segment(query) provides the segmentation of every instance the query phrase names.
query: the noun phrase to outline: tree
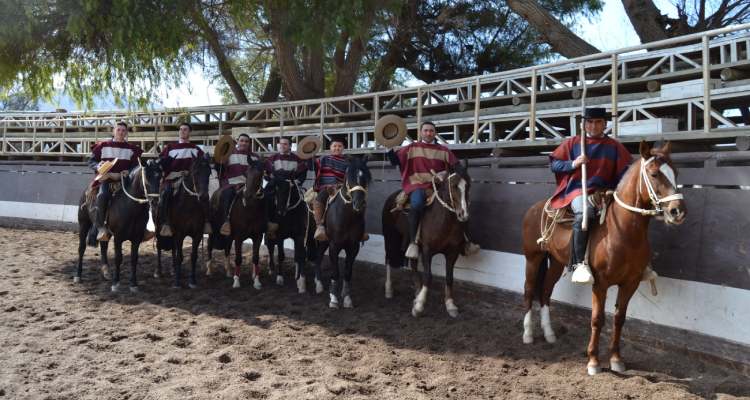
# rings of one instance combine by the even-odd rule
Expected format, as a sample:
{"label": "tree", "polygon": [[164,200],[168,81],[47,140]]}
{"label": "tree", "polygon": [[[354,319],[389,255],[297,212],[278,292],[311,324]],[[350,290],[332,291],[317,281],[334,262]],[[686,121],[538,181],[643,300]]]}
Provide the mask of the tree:
{"label": "tree", "polygon": [[25,93],[19,85],[15,85],[9,88],[0,87],[0,111],[38,111],[38,100],[37,100]]}

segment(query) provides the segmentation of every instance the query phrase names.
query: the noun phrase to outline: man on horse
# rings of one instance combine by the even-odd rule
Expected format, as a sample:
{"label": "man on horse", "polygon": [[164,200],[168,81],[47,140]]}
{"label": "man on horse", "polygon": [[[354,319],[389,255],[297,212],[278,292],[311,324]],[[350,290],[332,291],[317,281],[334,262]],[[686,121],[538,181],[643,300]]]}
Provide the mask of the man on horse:
{"label": "man on horse", "polygon": [[[295,154],[291,152],[290,138],[282,137],[278,143],[278,153],[272,155],[265,160],[265,167],[266,179],[272,181],[276,179],[295,181],[300,185],[306,179],[307,169],[307,164]],[[268,209],[268,226],[267,237],[272,240],[275,239],[278,228],[275,205],[273,203],[274,199],[272,195],[274,189],[274,185],[270,184],[265,187]]]}
{"label": "man on horse", "polygon": [[[317,227],[313,238],[319,241],[328,241],[325,229],[324,214],[329,197],[334,194],[344,184],[346,171],[349,166],[349,160],[342,154],[346,144],[343,138],[339,137],[334,137],[331,141],[329,149],[332,154],[319,157],[314,161],[313,166],[315,173],[315,178],[314,189],[317,193],[313,205],[313,214]],[[361,241],[365,241],[369,239],[369,235],[365,232],[362,237]]]}
{"label": "man on horse", "polygon": [[231,226],[228,217],[233,200],[245,184],[246,179],[245,174],[251,162],[254,163],[259,162],[260,157],[250,150],[250,138],[248,134],[243,133],[238,136],[236,145],[225,164],[220,164],[220,173],[219,177],[221,194],[220,195],[220,211],[223,219],[219,234],[226,236],[231,235]]}
{"label": "man on horse", "polygon": [[586,108],[584,114],[584,130],[586,134],[585,154],[581,154],[581,136],[570,137],[559,145],[550,156],[550,167],[556,178],[557,188],[550,202],[551,207],[558,209],[570,206],[574,214],[573,231],[571,242],[571,264],[574,269],[571,280],[576,283],[593,283],[594,279],[586,259],[586,254],[589,233],[582,229],[585,206],[587,210],[588,227],[592,227],[595,220],[596,210],[592,203],[583,204],[583,195],[581,177],[581,166],[585,164],[587,169],[587,193],[592,193],[615,189],[631,162],[632,157],[626,148],[616,140],[604,134],[608,117],[604,108]]}
{"label": "man on horse", "polygon": [[[409,259],[418,259],[419,249],[416,241],[420,222],[426,205],[427,197],[426,190],[432,187],[433,173],[437,173],[451,169],[459,162],[452,151],[445,146],[437,143],[436,137],[436,127],[433,122],[425,121],[419,126],[419,136],[420,140],[402,148],[397,151],[391,150],[387,153],[392,164],[400,167],[402,180],[402,188],[405,194],[409,196],[410,210],[408,215],[409,223],[410,243],[405,255]],[[468,241],[463,254],[474,254],[478,249],[477,245]]]}
{"label": "man on horse", "polygon": [[[163,170],[164,176],[159,202],[159,221],[161,226],[160,235],[167,237],[172,237],[172,230],[169,224],[167,216],[174,189],[175,184],[177,184],[189,174],[193,160],[204,156],[203,151],[195,144],[190,142],[190,135],[192,131],[192,127],[188,122],[184,122],[179,125],[179,142],[167,144],[158,157]],[[204,233],[211,234],[211,229],[210,223],[206,221],[204,227]],[[204,206],[205,215],[208,216],[208,212],[209,204],[206,200]]]}
{"label": "man on horse", "polygon": [[[110,183],[127,179],[128,171],[139,165],[138,160],[143,151],[139,146],[127,142],[128,125],[122,120],[115,125],[113,132],[113,139],[97,143],[94,147],[88,165],[98,174],[99,170],[103,163],[116,161],[108,171],[91,184],[92,189],[96,188],[98,181],[98,193],[96,199],[96,213],[97,241],[108,241],[110,237],[109,229],[105,226],[108,207],[112,196]],[[152,232],[147,231],[143,240],[150,240],[153,236]]]}

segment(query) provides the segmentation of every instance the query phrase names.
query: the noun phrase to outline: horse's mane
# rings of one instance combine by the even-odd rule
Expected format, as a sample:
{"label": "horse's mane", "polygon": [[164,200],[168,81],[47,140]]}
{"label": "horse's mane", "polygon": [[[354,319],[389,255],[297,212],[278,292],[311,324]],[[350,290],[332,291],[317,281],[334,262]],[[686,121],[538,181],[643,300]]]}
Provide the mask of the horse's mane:
{"label": "horse's mane", "polygon": [[[625,182],[629,179],[632,174],[636,173],[640,173],[640,167],[641,161],[642,163],[644,158],[640,157],[630,165],[621,179],[616,188],[617,191],[620,191]],[[677,171],[669,154],[663,151],[663,146],[658,147],[654,146],[650,151],[650,155],[656,157],[662,161],[668,164],[674,171],[677,176]]]}

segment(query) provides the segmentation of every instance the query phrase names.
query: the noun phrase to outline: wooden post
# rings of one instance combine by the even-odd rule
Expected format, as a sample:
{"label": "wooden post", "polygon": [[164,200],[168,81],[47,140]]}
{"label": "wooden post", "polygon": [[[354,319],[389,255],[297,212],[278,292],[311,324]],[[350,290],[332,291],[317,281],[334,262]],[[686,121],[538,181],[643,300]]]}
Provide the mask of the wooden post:
{"label": "wooden post", "polygon": [[616,138],[618,135],[618,99],[617,101],[618,93],[618,76],[617,72],[618,68],[618,59],[617,54],[612,54],[612,63],[611,86],[612,97],[611,102],[612,124],[612,136]]}
{"label": "wooden post", "polygon": [[704,132],[709,134],[711,127],[711,117],[710,113],[711,109],[710,90],[710,63],[709,65],[710,58],[709,39],[708,35],[703,35],[702,40],[703,49],[702,52],[702,62],[704,90],[703,96],[704,110],[703,116],[704,120]]}
{"label": "wooden post", "polygon": [[472,139],[475,144],[479,141],[478,137],[479,131],[478,133],[479,127],[479,113],[481,92],[480,81],[478,76],[475,81],[475,91],[474,96],[475,94],[474,115],[474,134]]}
{"label": "wooden post", "polygon": [[419,140],[419,126],[421,125],[422,121],[422,96],[421,87],[419,87],[417,91],[417,140]]}
{"label": "wooden post", "polygon": [[530,107],[529,130],[529,137],[532,141],[536,139],[536,98],[537,72],[536,68],[532,68],[531,73],[531,92]]}
{"label": "wooden post", "polygon": [[7,151],[7,136],[8,122],[9,121],[5,120],[3,126],[3,138],[2,149],[2,153],[6,153]]}
{"label": "wooden post", "polygon": [[[585,118],[585,102],[587,91],[587,86],[585,76],[584,66],[582,64],[579,68],[579,79],[582,86],[583,84],[581,100],[581,127],[580,131],[581,137],[580,141],[581,149],[581,155],[585,156],[586,152],[585,141],[586,143]],[[587,169],[585,163],[581,165],[582,204],[583,217],[582,226],[582,230],[587,232],[588,226],[588,216],[587,207],[588,203],[587,186]]]}
{"label": "wooden post", "polygon": [[324,127],[325,111],[326,107],[325,106],[325,102],[321,102],[320,123],[320,131],[319,135],[320,137],[321,145],[323,144],[324,136]]}

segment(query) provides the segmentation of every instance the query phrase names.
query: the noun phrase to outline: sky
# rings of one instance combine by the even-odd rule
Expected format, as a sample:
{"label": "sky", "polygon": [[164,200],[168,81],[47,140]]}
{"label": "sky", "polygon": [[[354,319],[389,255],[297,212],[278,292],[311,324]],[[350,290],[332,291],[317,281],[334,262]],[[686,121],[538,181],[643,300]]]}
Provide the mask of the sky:
{"label": "sky", "polygon": [[[602,51],[607,51],[640,44],[639,40],[625,12],[621,0],[604,0],[604,8],[597,16],[590,18],[582,18],[574,29],[577,34]],[[159,91],[161,99],[155,101],[154,108],[189,107],[221,104],[221,96],[218,92],[217,85],[204,75],[199,66],[194,66],[188,73],[186,83],[176,88],[168,88],[163,86]],[[61,96],[52,102],[40,102],[40,110],[52,110],[56,108],[62,108],[71,111],[76,109],[75,103],[65,96]],[[674,16],[676,8],[667,0],[655,0],[656,5],[664,12]],[[103,98],[97,100],[96,109],[112,110],[117,108],[112,101]],[[406,81],[407,86],[415,86],[423,83],[418,80]]]}

